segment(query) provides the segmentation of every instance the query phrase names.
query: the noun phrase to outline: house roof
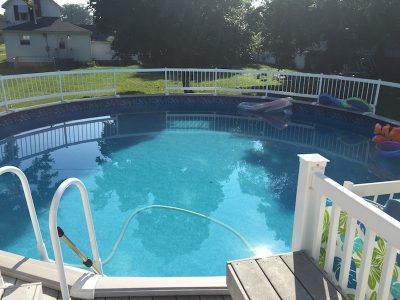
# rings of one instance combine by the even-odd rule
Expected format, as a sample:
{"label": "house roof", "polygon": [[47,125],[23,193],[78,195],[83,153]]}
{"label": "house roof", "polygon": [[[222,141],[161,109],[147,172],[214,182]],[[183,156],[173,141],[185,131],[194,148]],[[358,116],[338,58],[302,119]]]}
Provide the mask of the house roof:
{"label": "house roof", "polygon": [[[14,0],[8,0],[0,7],[4,8],[5,8],[5,6],[10,2]],[[54,3],[55,4],[60,8],[62,8],[57,2],[53,0],[49,0],[49,1]]]}
{"label": "house roof", "polygon": [[20,24],[7,27],[2,30],[5,31],[20,31],[41,32],[39,33],[48,32],[60,32],[83,33],[88,33],[91,31],[86,29],[79,26],[73,24],[67,21],[63,21],[61,18],[51,17],[44,17],[38,18],[36,24],[32,21]]}

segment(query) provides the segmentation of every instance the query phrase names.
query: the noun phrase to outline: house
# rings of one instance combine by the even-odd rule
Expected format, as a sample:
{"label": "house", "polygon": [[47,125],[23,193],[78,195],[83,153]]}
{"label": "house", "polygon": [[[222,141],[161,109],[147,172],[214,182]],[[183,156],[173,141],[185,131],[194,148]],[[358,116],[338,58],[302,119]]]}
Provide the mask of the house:
{"label": "house", "polygon": [[29,64],[36,63],[53,62],[56,60],[82,62],[88,62],[94,60],[113,60],[114,53],[111,49],[112,38],[101,41],[91,39],[98,34],[93,31],[95,27],[87,28],[73,24],[62,19],[61,14],[61,6],[57,4],[54,0],[33,0],[34,4],[33,8],[29,7],[24,0],[8,0],[2,6],[5,10],[6,23],[7,27],[3,29],[4,42],[6,47],[7,61],[11,63],[20,64],[25,63]]}
{"label": "house", "polygon": [[112,50],[111,45],[114,38],[113,34],[109,33],[99,32],[95,25],[81,25],[79,26],[88,30],[92,33],[91,38],[91,42],[92,60],[97,61],[109,61],[116,60],[115,56],[115,52]]}

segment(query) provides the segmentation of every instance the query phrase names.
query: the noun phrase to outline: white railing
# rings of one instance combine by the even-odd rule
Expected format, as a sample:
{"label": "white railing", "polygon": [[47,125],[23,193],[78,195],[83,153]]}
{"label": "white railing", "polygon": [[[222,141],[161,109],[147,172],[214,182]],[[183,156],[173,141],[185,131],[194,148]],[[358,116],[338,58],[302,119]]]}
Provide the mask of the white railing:
{"label": "white railing", "polygon": [[63,299],[66,300],[70,299],[69,291],[65,273],[65,269],[61,249],[58,233],[57,216],[58,208],[61,198],[64,193],[71,185],[75,185],[79,189],[84,210],[85,218],[90,241],[91,249],[93,257],[93,265],[102,275],[103,273],[102,264],[100,259],[96,237],[89,202],[87,191],[83,183],[79,179],[71,178],[63,182],[56,191],[51,203],[49,217],[49,228],[52,245],[55,257],[55,261]]}
{"label": "white railing", "polygon": [[118,95],[118,83],[125,81],[120,90],[125,94],[134,93],[138,87],[126,83],[131,79],[121,74],[128,73],[158,73],[165,83],[164,90],[165,94],[186,91],[211,93],[215,95],[219,93],[250,93],[255,95],[275,97],[289,96],[318,101],[320,93],[327,93],[341,99],[356,97],[364,100],[373,106],[374,113],[379,100],[380,90],[382,86],[400,89],[400,83],[395,83],[383,81],[330,75],[260,70],[199,69],[163,68],[165,69],[113,69],[69,71],[0,76],[0,106],[7,107],[21,103],[30,102],[48,99],[61,100],[84,96],[93,97],[105,95]]}
{"label": "white railing", "polygon": [[293,251],[304,250],[317,262],[320,258],[320,252],[322,245],[322,239],[324,218],[327,208],[326,203],[328,199],[333,202],[330,214],[330,219],[325,250],[325,256],[323,260],[324,269],[335,281],[333,269],[335,253],[337,245],[339,219],[342,211],[347,214],[346,228],[345,233],[338,284],[342,289],[346,291],[349,279],[357,222],[361,222],[366,229],[363,245],[361,262],[357,277],[357,286],[355,292],[355,299],[364,299],[367,292],[368,280],[370,274],[372,257],[377,236],[383,239],[386,243],[383,266],[380,271],[381,275],[376,299],[388,299],[394,266],[397,252],[400,247],[400,223],[361,197],[362,196],[371,196],[376,197],[382,194],[393,195],[400,192],[400,181],[357,185],[349,183],[342,186],[323,174],[328,160],[317,154],[310,155],[300,155],[300,165],[292,243]]}
{"label": "white railing", "polygon": [[0,168],[0,175],[7,173],[11,173],[17,176],[21,183],[29,213],[36,240],[37,247],[41,260],[46,261],[50,261],[48,257],[47,251],[43,240],[34,204],[30,188],[29,183],[24,173],[20,169],[11,166],[7,166]]}

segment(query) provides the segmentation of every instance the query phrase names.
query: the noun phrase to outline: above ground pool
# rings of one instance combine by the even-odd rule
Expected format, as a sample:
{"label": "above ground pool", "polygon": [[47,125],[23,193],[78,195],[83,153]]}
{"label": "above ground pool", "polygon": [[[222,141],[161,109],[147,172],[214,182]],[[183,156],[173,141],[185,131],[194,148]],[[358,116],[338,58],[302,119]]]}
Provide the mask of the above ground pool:
{"label": "above ground pool", "polygon": [[[0,143],[1,166],[12,165],[22,169],[30,182],[39,220],[50,257],[54,257],[51,248],[48,225],[50,203],[56,189],[62,181],[70,177],[77,177],[83,181],[88,190],[98,244],[106,276],[225,276],[226,261],[254,256],[260,256],[291,251],[291,243],[298,169],[298,153],[319,153],[331,160],[325,174],[340,182],[348,180],[358,183],[398,179],[400,174],[400,159],[384,159],[371,142],[372,129],[356,123],[350,115],[348,122],[316,115],[300,107],[295,105],[293,115],[241,115],[235,109],[240,100],[221,100],[203,97],[204,105],[182,106],[175,102],[152,105],[142,100],[126,109],[117,105],[94,112],[85,104],[49,108],[45,110],[20,113],[2,129],[2,139]],[[38,258],[33,232],[20,184],[16,176],[3,174],[0,183],[0,233],[0,249],[29,257]],[[90,248],[79,193],[72,187],[62,199],[58,215],[58,223],[70,239],[90,257]],[[80,264],[72,251],[63,245],[64,260],[68,263]],[[212,100],[218,103],[213,110]]]}

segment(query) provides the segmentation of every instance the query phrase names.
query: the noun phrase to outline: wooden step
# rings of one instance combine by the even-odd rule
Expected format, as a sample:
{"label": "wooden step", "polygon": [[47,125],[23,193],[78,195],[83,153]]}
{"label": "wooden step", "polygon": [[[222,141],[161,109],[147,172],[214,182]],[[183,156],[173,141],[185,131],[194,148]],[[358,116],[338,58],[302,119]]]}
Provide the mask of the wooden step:
{"label": "wooden step", "polygon": [[233,300],[260,300],[271,299],[294,300],[310,300],[314,299],[323,300],[337,300],[346,299],[344,295],[338,290],[319,268],[302,252],[296,252],[288,254],[268,257],[263,259],[252,259],[229,262],[227,266],[227,285]]}
{"label": "wooden step", "polygon": [[40,283],[26,283],[28,284],[23,284],[19,286],[11,286],[4,288],[0,289],[0,295],[3,291],[3,295],[0,299],[3,300],[42,300],[43,296],[42,288],[42,284]]}

